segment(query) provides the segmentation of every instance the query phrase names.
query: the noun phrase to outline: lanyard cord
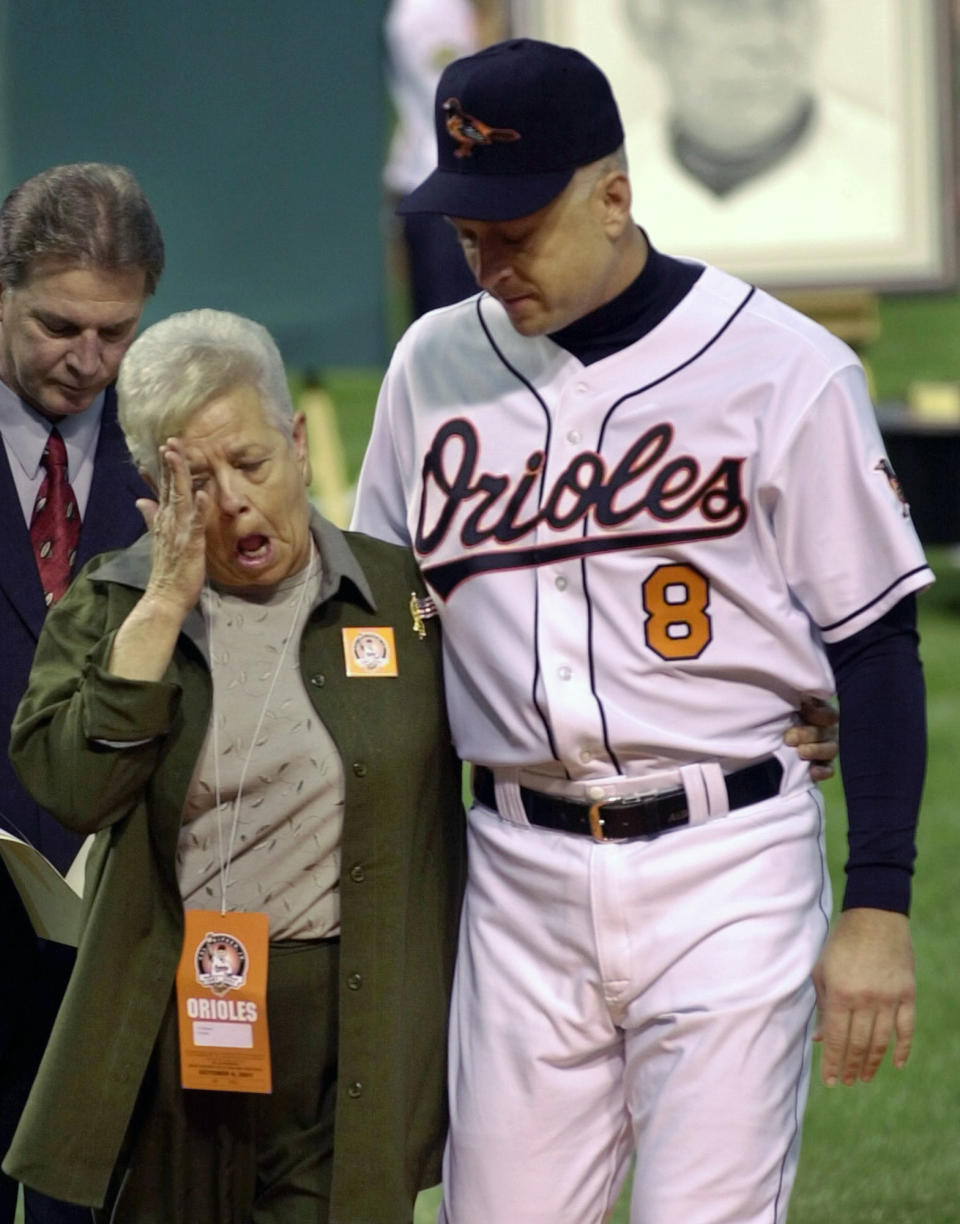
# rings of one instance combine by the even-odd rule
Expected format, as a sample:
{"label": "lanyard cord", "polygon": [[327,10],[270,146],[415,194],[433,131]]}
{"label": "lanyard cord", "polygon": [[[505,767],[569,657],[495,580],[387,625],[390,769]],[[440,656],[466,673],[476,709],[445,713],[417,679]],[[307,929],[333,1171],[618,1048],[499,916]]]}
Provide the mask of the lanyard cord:
{"label": "lanyard cord", "polygon": [[[242,768],[234,804],[229,838],[225,856],[223,841],[216,686],[213,682],[212,719],[212,732],[217,823],[221,904],[221,914],[227,913],[226,898],[235,840],[239,822],[240,806],[245,779],[273,692],[280,675],[290,642],[296,628],[314,569],[314,552],[312,551],[306,575],[295,603],[293,618],[258,718]],[[213,593],[207,582],[205,589],[207,612],[205,619],[212,680],[214,664],[213,629],[214,610]]]}

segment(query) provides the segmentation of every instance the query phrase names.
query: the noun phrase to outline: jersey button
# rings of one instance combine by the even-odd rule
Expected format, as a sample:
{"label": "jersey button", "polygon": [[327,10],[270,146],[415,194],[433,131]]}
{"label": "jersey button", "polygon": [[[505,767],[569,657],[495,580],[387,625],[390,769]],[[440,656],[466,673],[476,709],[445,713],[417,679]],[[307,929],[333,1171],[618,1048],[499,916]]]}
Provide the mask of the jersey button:
{"label": "jersey button", "polygon": [[566,435],[568,443],[575,445],[581,441],[582,435],[580,431],[576,429],[570,429]]}
{"label": "jersey button", "polygon": [[568,584],[567,579],[562,575],[555,578],[555,585],[558,590],[562,591],[566,589]]}
{"label": "jersey button", "polygon": [[564,681],[570,680],[572,676],[572,671],[570,667],[566,666],[558,668],[557,674],[560,679]]}
{"label": "jersey button", "polygon": [[580,751],[579,756],[581,763],[586,764],[590,763],[593,759],[593,754],[591,750],[585,748]]}

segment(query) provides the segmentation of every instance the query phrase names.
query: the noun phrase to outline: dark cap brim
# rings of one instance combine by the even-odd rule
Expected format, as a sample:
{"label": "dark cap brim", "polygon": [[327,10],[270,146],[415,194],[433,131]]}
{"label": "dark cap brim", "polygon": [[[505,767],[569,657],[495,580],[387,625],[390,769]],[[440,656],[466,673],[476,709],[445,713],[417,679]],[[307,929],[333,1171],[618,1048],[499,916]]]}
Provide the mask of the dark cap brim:
{"label": "dark cap brim", "polygon": [[438,168],[418,187],[401,201],[395,211],[401,215],[423,213],[440,214],[474,220],[493,221],[512,220],[532,213],[545,206],[563,191],[576,172],[573,168],[523,175],[494,175],[456,172]]}

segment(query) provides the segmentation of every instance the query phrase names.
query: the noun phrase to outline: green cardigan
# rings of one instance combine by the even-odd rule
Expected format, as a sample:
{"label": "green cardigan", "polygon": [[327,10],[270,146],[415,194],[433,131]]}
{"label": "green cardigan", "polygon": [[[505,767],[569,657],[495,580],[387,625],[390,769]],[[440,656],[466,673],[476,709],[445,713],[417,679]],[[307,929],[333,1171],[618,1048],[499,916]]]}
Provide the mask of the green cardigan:
{"label": "green cardigan", "polygon": [[[346,787],[342,845],[340,970],[343,980],[362,973],[363,989],[340,991],[339,1085],[336,1120],[331,1222],[337,1224],[391,1224],[410,1219],[416,1193],[439,1180],[445,1125],[445,1031],[463,879],[464,835],[459,766],[451,747],[443,700],[439,625],[427,619],[424,639],[414,629],[409,599],[424,592],[413,559],[405,549],[337,529],[315,515],[311,525],[323,562],[323,584],[300,641],[300,662],[307,693],[341,753]],[[208,727],[212,695],[202,616],[191,611],[163,682],[147,683],[112,676],[104,670],[114,633],[142,593],[149,573],[151,541],[146,537],[125,551],[94,558],[47,617],[25,696],[14,721],[10,756],[37,801],[73,831],[98,834],[88,859],[78,962],[4,1168],[11,1176],[58,1199],[101,1206],[173,984],[182,939],[183,911],[175,872],[175,854],[186,791]],[[399,676],[347,678],[341,627],[388,625],[394,628]],[[139,741],[134,747],[111,748],[101,741]]]}

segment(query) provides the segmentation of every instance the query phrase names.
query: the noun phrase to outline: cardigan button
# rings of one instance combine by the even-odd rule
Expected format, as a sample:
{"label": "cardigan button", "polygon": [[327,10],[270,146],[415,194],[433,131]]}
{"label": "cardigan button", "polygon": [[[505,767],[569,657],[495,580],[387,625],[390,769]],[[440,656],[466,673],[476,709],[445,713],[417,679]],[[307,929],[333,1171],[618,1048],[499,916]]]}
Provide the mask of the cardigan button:
{"label": "cardigan button", "polygon": [[365,881],[366,877],[364,867],[360,864],[356,864],[350,869],[349,874],[350,878],[353,882],[360,883]]}
{"label": "cardigan button", "polygon": [[360,990],[363,980],[361,973],[352,973],[347,980],[347,986],[349,990],[356,991]]}
{"label": "cardigan button", "polygon": [[352,766],[352,771],[356,777],[365,777],[367,774],[367,767],[365,763],[361,762],[354,762]]}
{"label": "cardigan button", "polygon": [[363,1085],[359,1082],[354,1082],[349,1085],[347,1090],[349,1098],[358,1099],[362,1094],[363,1090]]}
{"label": "cardigan button", "polygon": [[310,677],[310,684],[321,689],[325,684],[325,675],[319,673]]}

